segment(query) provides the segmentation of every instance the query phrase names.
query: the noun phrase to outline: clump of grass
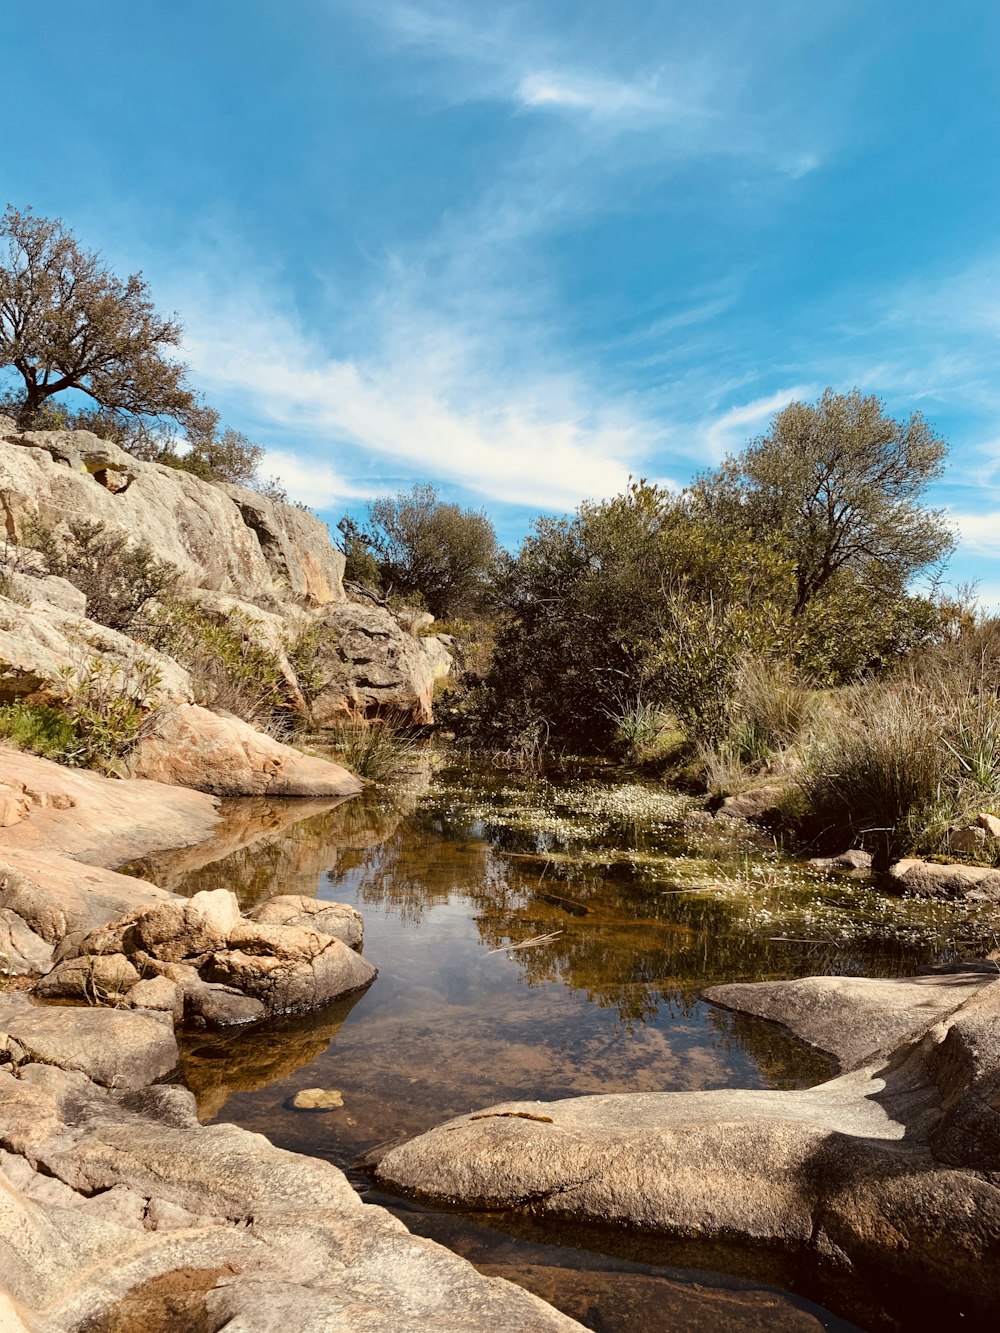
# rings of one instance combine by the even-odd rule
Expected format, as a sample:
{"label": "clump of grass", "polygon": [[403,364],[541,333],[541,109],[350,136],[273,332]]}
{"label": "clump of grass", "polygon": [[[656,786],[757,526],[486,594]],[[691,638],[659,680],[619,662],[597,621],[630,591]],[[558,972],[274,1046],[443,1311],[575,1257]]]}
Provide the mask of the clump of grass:
{"label": "clump of grass", "polygon": [[340,761],[358,776],[376,783],[388,782],[413,767],[422,747],[418,733],[395,718],[377,718],[371,720],[357,719],[342,723],[332,733],[332,745]]}
{"label": "clump of grass", "polygon": [[873,683],[847,692],[838,720],[829,719],[824,738],[816,742],[806,757],[806,767],[800,779],[810,819],[824,844],[851,845],[862,839],[882,865],[909,850],[928,812],[941,806],[942,800],[955,795],[955,765],[945,742],[948,725],[947,711],[939,699],[910,683]]}
{"label": "clump of grass", "polygon": [[614,743],[620,757],[626,762],[642,766],[665,765],[677,759],[687,746],[687,735],[674,714],[661,706],[637,700],[614,711],[608,711],[607,716],[614,726]]}

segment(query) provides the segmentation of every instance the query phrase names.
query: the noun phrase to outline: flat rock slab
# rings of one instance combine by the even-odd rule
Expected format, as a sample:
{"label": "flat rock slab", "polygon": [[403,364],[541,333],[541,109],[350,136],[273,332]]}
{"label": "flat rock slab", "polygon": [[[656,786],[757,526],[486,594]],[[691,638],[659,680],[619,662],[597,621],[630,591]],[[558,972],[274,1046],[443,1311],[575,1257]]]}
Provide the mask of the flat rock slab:
{"label": "flat rock slab", "polygon": [[922,1036],[926,1031],[988,985],[996,984],[997,978],[977,971],[897,979],[881,979],[829,976],[812,977],[789,981],[732,984],[711,987],[704,992],[705,999],[729,1009],[762,1017],[782,1024],[801,1040],[836,1057],[843,1071],[856,1069]]}
{"label": "flat rock slab", "polygon": [[122,1089],[140,1089],[175,1070],[179,1058],[170,1015],[158,1016],[148,1012],[95,1008],[32,1005],[21,996],[0,997],[0,1045],[12,1053],[15,1064],[38,1063],[85,1074],[96,1083]]}
{"label": "flat rock slab", "polygon": [[216,802],[210,795],[154,782],[113,780],[92,772],[72,769],[0,746],[0,770],[5,780],[13,779],[23,784],[32,800],[32,811],[12,828],[0,829],[0,860],[8,848],[61,854],[97,866],[115,866],[159,850],[190,845],[209,837],[217,821]]}

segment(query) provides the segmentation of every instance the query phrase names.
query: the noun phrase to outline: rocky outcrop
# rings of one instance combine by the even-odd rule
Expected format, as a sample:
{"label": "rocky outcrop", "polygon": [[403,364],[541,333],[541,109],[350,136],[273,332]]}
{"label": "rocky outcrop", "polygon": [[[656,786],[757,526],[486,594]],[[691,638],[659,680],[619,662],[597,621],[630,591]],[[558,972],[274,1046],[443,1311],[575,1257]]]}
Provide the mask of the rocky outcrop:
{"label": "rocky outcrop", "polygon": [[789,792],[788,784],[768,783],[727,797],[722,801],[718,811],[719,814],[755,822],[767,823],[780,816],[782,802]]}
{"label": "rocky outcrop", "polygon": [[[313,695],[312,721],[319,728],[351,718],[393,715],[420,724],[430,723],[434,680],[448,672],[452,658],[443,640],[416,635],[430,619],[425,613],[394,613],[379,605],[347,603],[342,581],[344,557],[331,543],[328,526],[308,512],[236,486],[209,483],[183,471],[140,461],[87,432],[18,432],[7,418],[0,420],[0,496],[8,543],[24,543],[35,526],[59,528],[76,519],[97,520],[125,543],[141,538],[159,561],[178,570],[179,591],[210,617],[230,621],[238,613],[251,641],[272,653],[281,669],[290,706],[305,716]],[[154,665],[162,678],[155,697],[191,702],[191,679],[176,663],[86,619],[83,595],[64,580],[46,577],[36,557],[19,548],[17,561],[4,560],[4,598],[0,598],[0,701],[22,695],[59,695],[60,669],[94,655],[127,668],[137,654]],[[298,680],[288,645],[303,633],[316,639],[315,664],[305,685]]]}
{"label": "rocky outcrop", "polygon": [[438,668],[435,657],[424,648],[422,640],[402,630],[388,609],[369,604],[348,604],[327,609],[318,620],[321,629],[319,666],[327,683],[312,701],[312,716],[316,726],[325,727],[351,717],[394,717],[424,726],[433,720],[432,705],[434,684]]}
{"label": "rocky outcrop", "polygon": [[[33,1061],[26,1046],[0,1072],[0,1327],[46,1333],[91,1329],[251,1329],[259,1333],[285,1333],[288,1328],[338,1329],[350,1333],[422,1333],[426,1330],[556,1333],[581,1327],[513,1284],[479,1275],[471,1265],[432,1242],[415,1237],[382,1208],[364,1204],[335,1166],[274,1148],[263,1137],[229,1125],[199,1126],[191,1094],[179,1086],[143,1087],[142,1077],[163,1065],[165,1024],[149,1015],[96,1013],[130,1063],[118,1077],[102,1065],[100,1086],[82,1070],[61,1067],[65,1052],[46,1045],[46,1064]],[[22,1006],[0,1004],[0,1032],[26,1022]],[[64,1010],[76,1022],[86,1013]]]}
{"label": "rocky outcrop", "polygon": [[154,669],[158,680],[147,696],[151,707],[161,702],[189,701],[192,697],[190,678],[186,670],[171,658],[105,626],[41,600],[23,605],[0,595],[0,704],[28,695],[59,698],[66,694],[65,671],[80,673],[96,659],[108,669],[121,672],[124,685],[142,663]]}
{"label": "rocky outcrop", "polygon": [[629,1226],[656,1235],[771,1244],[895,1280],[966,1320],[981,1319],[994,1309],[1000,1274],[1000,1189],[995,1178],[997,1101],[1000,1094],[1000,981],[986,972],[867,984],[820,978],[804,983],[768,983],[758,998],[755,985],[720,988],[726,1004],[781,1019],[794,1032],[837,1052],[850,1071],[805,1092],[732,1091],[591,1096],[556,1101],[506,1103],[464,1116],[387,1153],[376,1168],[380,1180],[428,1199],[482,1209],[529,1209],[534,1215]]}
{"label": "rocky outcrop", "polygon": [[157,557],[177,567],[186,586],[221,591],[254,602],[299,600],[316,607],[344,599],[340,580],[344,559],[331,547],[327,526],[311,515],[235,488],[213,485],[183,471],[140,461],[87,432],[16,432],[0,431],[0,491],[8,536],[19,541],[33,522],[54,525],[76,517],[101,521],[128,541],[139,536],[153,547]]}
{"label": "rocky outcrop", "polygon": [[214,713],[193,704],[188,706],[161,710],[129,758],[129,770],[132,776],[190,788],[220,796],[251,796],[344,797],[359,793],[365,784],[344,768],[325,759],[308,756],[293,747],[277,742],[234,716]]}

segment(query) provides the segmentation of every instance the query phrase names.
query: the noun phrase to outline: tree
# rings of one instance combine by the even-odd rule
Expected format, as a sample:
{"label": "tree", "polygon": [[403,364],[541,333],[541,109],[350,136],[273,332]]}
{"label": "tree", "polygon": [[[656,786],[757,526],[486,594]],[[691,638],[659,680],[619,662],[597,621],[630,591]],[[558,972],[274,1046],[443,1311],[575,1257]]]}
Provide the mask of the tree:
{"label": "tree", "polygon": [[771,544],[792,563],[796,582],[792,613],[798,617],[846,571],[881,594],[898,595],[916,574],[948,556],[955,541],[941,511],[927,508],[923,501],[927,486],[942,473],[948,447],[918,412],[901,421],[890,417],[879,398],[859,393],[838,394],[828,387],[817,404],[792,403],[774,417],[768,433],[695,483],[691,493],[693,508],[763,544]]}
{"label": "tree", "polygon": [[169,349],[178,346],[183,331],[177,319],[158,315],[140,272],[121,280],[106,267],[97,253],[84,251],[59,219],[48,219],[8,206],[0,225],[0,241],[5,242],[5,253],[0,253],[0,368],[12,368],[24,383],[15,405],[19,421],[28,426],[46,400],[67,390],[80,389],[108,412],[147,416],[168,416],[190,429],[205,431],[207,409],[201,407],[187,383],[185,366],[169,357]]}
{"label": "tree", "polygon": [[378,498],[367,505],[368,523],[362,537],[377,562],[383,588],[409,597],[419,595],[432,613],[440,619],[476,610],[484,597],[497,560],[496,533],[485,512],[469,510],[440,500],[434,487],[424,483],[395,496]]}

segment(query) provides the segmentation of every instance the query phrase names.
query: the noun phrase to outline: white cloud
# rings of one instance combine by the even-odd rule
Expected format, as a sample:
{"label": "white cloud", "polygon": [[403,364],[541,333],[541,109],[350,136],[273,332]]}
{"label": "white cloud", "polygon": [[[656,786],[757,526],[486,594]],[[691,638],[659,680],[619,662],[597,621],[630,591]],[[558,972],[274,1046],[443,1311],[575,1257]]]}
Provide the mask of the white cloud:
{"label": "white cloud", "polygon": [[703,427],[701,433],[701,441],[708,461],[717,462],[726,454],[738,449],[764,424],[776,413],[793,401],[815,398],[818,391],[814,385],[796,385],[778,391],[765,397],[732,407]]}
{"label": "white cloud", "polygon": [[991,558],[1000,558],[1000,511],[979,513],[953,513],[952,517],[957,525],[964,545],[968,549]]}
{"label": "white cloud", "polygon": [[517,87],[517,98],[527,107],[549,107],[582,111],[601,116],[616,116],[633,113],[662,116],[676,113],[680,109],[667,98],[641,83],[622,82],[591,75],[580,75],[557,70],[527,74]]}
{"label": "white cloud", "polygon": [[571,375],[503,371],[499,364],[472,367],[483,349],[464,346],[458,328],[447,334],[417,323],[395,328],[376,354],[365,361],[331,358],[258,296],[239,307],[214,302],[200,317],[196,309],[188,318],[188,350],[196,375],[213,401],[235,404],[261,422],[295,437],[294,449],[268,453],[268,464],[295,497],[320,507],[374,493],[379,485],[345,476],[344,458],[358,457],[361,472],[371,472],[371,454],[388,466],[469,488],[495,500],[550,510],[569,510],[583,499],[618,492],[647,449],[651,430],[621,405],[606,405]]}

